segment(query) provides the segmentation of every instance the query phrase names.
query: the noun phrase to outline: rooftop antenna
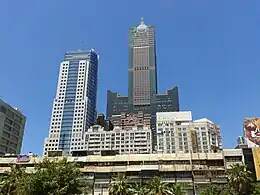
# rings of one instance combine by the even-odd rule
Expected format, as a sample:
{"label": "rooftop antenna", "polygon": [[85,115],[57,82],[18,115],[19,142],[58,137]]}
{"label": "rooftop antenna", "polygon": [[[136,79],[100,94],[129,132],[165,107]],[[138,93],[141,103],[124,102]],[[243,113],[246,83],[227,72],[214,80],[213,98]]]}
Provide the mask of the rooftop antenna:
{"label": "rooftop antenna", "polygon": [[144,19],[145,18],[141,17],[141,21],[140,24],[144,24]]}
{"label": "rooftop antenna", "polygon": [[78,49],[80,52],[83,48],[83,41],[81,39],[79,42],[79,49]]}

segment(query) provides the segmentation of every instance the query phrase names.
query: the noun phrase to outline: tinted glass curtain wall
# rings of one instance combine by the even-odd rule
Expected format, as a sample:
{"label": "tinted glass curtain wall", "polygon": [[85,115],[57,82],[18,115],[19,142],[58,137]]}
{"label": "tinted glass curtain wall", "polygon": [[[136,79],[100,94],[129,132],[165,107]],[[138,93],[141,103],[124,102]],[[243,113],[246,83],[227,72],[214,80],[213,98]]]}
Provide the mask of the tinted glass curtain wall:
{"label": "tinted glass curtain wall", "polygon": [[59,149],[65,150],[69,150],[70,148],[70,143],[72,131],[73,123],[74,111],[76,96],[77,89],[78,75],[79,62],[78,60],[74,60],[69,62],[68,76],[65,96],[65,100],[64,104],[62,121],[61,125],[60,136]]}

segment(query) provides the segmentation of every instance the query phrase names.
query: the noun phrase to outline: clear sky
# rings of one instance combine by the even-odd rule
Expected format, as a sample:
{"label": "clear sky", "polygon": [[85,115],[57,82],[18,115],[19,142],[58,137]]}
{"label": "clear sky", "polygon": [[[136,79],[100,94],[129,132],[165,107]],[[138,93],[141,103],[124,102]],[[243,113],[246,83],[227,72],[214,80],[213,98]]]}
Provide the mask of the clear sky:
{"label": "clear sky", "polygon": [[[66,51],[78,49],[88,49],[93,48],[100,55],[98,97],[98,112],[106,112],[106,93],[107,89],[119,92],[123,95],[127,95],[128,39],[128,29],[132,26],[137,26],[142,15],[146,24],[154,24],[156,28],[158,81],[159,91],[162,92],[174,86],[178,86],[181,110],[191,110],[195,119],[206,117],[219,124],[221,128],[225,147],[235,147],[236,138],[243,133],[243,117],[259,117],[260,97],[259,79],[260,65],[260,0],[247,1],[241,0],[217,0],[213,1],[205,0],[188,1],[178,0],[76,0],[70,1],[66,0],[18,1],[0,1],[0,98],[12,105],[19,108],[27,117],[27,121],[22,151],[42,154],[44,139],[48,135],[52,104],[56,91],[58,76],[59,65]],[[81,39],[83,44],[79,45]]]}

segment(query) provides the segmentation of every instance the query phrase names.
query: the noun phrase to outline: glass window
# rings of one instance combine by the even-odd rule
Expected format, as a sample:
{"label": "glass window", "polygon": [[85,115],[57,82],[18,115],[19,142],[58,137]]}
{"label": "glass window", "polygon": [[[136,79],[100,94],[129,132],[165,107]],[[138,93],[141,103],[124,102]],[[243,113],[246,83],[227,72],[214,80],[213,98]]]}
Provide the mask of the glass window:
{"label": "glass window", "polygon": [[13,123],[10,119],[6,118],[5,122],[10,125],[14,124]]}
{"label": "glass window", "polygon": [[7,116],[11,118],[14,118],[14,113],[12,111],[8,110],[7,111]]}
{"label": "glass window", "polygon": [[5,113],[6,113],[7,109],[3,106],[0,106],[0,112]]}

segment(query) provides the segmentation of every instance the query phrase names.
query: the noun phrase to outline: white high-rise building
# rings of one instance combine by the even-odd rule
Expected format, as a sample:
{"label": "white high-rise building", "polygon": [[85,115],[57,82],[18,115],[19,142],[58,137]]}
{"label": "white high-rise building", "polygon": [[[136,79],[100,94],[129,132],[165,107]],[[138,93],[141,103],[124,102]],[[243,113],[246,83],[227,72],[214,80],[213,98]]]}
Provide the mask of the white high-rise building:
{"label": "white high-rise building", "polygon": [[206,153],[215,152],[222,149],[222,144],[220,132],[220,127],[208,119],[204,118],[198,120],[192,121],[192,115],[190,111],[185,112],[157,112],[157,122],[156,126],[157,134],[157,147],[156,149],[158,153],[177,153],[181,152],[185,153],[192,152],[197,152],[199,153],[204,152]]}
{"label": "white high-rise building", "polygon": [[48,138],[45,139],[44,150],[44,155],[50,155],[53,153],[56,155],[69,154],[74,143],[82,141],[84,133],[90,126],[94,124],[96,117],[96,109],[98,73],[98,57],[94,50],[84,51],[79,50],[65,53],[64,61],[61,62],[60,67],[59,77],[56,95],[53,104],[52,114]]}

